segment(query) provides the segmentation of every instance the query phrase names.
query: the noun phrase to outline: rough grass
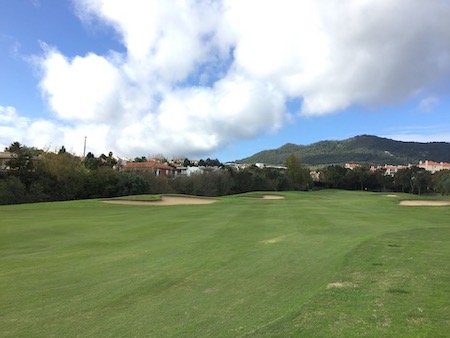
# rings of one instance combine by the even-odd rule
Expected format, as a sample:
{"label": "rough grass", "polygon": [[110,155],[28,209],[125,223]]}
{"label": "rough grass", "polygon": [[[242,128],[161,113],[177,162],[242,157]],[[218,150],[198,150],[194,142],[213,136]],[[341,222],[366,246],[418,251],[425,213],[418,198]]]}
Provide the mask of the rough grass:
{"label": "rough grass", "polygon": [[76,337],[208,336],[225,337],[248,336],[324,336],[410,337],[415,336],[444,337],[450,330],[449,288],[450,230],[450,207],[401,207],[397,203],[407,195],[387,198],[381,194],[335,191],[321,191],[312,193],[286,193],[284,200],[245,199],[234,196],[221,198],[221,204],[163,207],[108,205],[95,200],[0,207],[0,333],[6,337]]}

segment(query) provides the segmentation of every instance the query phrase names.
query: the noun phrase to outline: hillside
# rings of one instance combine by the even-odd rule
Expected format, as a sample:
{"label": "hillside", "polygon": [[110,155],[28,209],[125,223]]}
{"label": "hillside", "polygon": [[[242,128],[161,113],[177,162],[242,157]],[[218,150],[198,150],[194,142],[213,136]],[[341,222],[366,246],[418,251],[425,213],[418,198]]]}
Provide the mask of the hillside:
{"label": "hillside", "polygon": [[342,164],[347,162],[378,164],[378,165],[389,164],[398,165],[412,163],[417,163],[421,160],[429,160],[450,162],[450,143],[442,142],[421,143],[415,142],[405,142],[369,135],[363,135],[339,141],[322,141],[305,146],[288,143],[277,149],[261,151],[249,157],[236,161],[239,163],[251,163],[284,164],[288,155],[292,153],[297,153],[305,164],[312,165]]}

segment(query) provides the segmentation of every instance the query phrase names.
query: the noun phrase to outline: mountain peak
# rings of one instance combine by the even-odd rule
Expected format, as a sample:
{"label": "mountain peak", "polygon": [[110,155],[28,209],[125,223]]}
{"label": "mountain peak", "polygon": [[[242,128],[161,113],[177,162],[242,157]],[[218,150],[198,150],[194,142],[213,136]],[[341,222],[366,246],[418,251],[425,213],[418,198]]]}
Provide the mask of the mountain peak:
{"label": "mountain peak", "polygon": [[361,163],[367,163],[379,165],[388,164],[398,165],[401,164],[418,163],[418,161],[428,159],[436,161],[450,162],[450,143],[442,142],[423,143],[413,142],[404,142],[376,136],[363,134],[343,140],[337,141],[321,141],[306,146],[287,143],[279,148],[271,150],[265,150],[243,159],[236,162],[249,163],[284,164],[289,154],[294,153],[298,154],[304,163],[312,166],[317,165],[342,164],[350,162]]}

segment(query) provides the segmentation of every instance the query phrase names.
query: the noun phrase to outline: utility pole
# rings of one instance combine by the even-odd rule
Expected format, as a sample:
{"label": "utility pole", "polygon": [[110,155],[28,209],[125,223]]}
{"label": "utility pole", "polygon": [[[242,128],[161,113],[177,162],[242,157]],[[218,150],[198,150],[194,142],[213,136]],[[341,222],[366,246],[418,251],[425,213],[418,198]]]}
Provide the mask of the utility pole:
{"label": "utility pole", "polygon": [[83,158],[85,158],[86,152],[86,146],[87,136],[85,136],[84,141],[84,145]]}

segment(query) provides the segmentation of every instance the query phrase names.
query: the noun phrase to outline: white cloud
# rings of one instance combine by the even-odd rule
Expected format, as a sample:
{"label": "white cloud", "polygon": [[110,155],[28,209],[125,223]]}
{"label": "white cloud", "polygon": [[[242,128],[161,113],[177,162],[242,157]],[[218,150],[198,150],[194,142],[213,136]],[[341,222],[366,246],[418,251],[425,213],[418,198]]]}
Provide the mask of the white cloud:
{"label": "white cloud", "polygon": [[230,9],[227,14],[237,36],[235,55],[235,64],[245,71],[258,78],[273,81],[290,97],[304,97],[302,113],[312,115],[323,114],[346,108],[353,104],[385,104],[409,98],[425,87],[450,75],[450,26],[445,18],[450,14],[450,4],[446,1],[425,2],[405,0],[389,1],[254,1],[230,2]]}
{"label": "white cloud", "polygon": [[241,78],[226,78],[216,83],[212,88],[193,87],[175,90],[164,95],[155,113],[147,113],[143,119],[127,126],[124,130],[118,131],[116,140],[111,140],[119,150],[124,152],[130,147],[136,153],[144,151],[142,139],[146,140],[145,149],[151,153],[165,153],[173,155],[194,154],[205,154],[221,145],[230,142],[230,138],[240,139],[253,137],[267,130],[275,130],[281,127],[283,115],[278,113],[283,111],[283,97],[271,86]]}
{"label": "white cloud", "polygon": [[419,111],[424,112],[431,112],[436,105],[439,104],[440,100],[435,96],[431,96],[424,98],[419,104]]}
{"label": "white cloud", "polygon": [[207,154],[236,139],[250,138],[262,133],[278,129],[289,116],[284,107],[286,101],[295,98],[302,99],[301,114],[316,115],[330,113],[356,105],[382,105],[410,98],[450,78],[450,5],[448,1],[399,0],[395,1],[325,0],[238,1],[234,0],[140,1],[74,0],[78,17],[85,23],[109,25],[116,31],[126,50],[122,55],[112,51],[106,55],[87,54],[69,58],[55,48],[47,48],[39,63],[42,71],[41,89],[50,107],[59,119],[75,126],[70,129],[58,129],[66,133],[99,124],[105,149],[133,156],[151,153],[180,154]]}
{"label": "white cloud", "polygon": [[4,148],[9,146],[13,142],[22,139],[29,124],[28,119],[19,116],[16,112],[15,108],[10,106],[4,107],[0,105],[0,151],[3,151]]}
{"label": "white cloud", "polygon": [[76,126],[70,126],[60,123],[48,120],[26,118],[21,116],[14,107],[6,107],[0,106],[0,150],[10,146],[11,143],[16,141],[28,146],[33,146],[40,149],[57,150],[63,145],[72,153],[79,155],[83,154],[84,136],[88,136],[88,144],[87,151],[91,151],[99,155],[107,149],[106,139],[110,128],[107,125],[95,123],[89,124],[84,123]]}
{"label": "white cloud", "polygon": [[111,118],[111,114],[117,109],[119,96],[120,78],[119,71],[110,61],[103,57],[93,54],[89,54],[84,57],[77,56],[73,60],[69,60],[56,50],[49,49],[45,57],[42,61],[41,66],[45,75],[41,83],[43,89],[51,109],[62,119],[73,120],[102,120],[106,118]]}
{"label": "white cloud", "polygon": [[384,137],[407,142],[450,142],[450,126],[447,122],[439,125],[417,126],[406,126],[402,128],[395,128],[382,137]]}

